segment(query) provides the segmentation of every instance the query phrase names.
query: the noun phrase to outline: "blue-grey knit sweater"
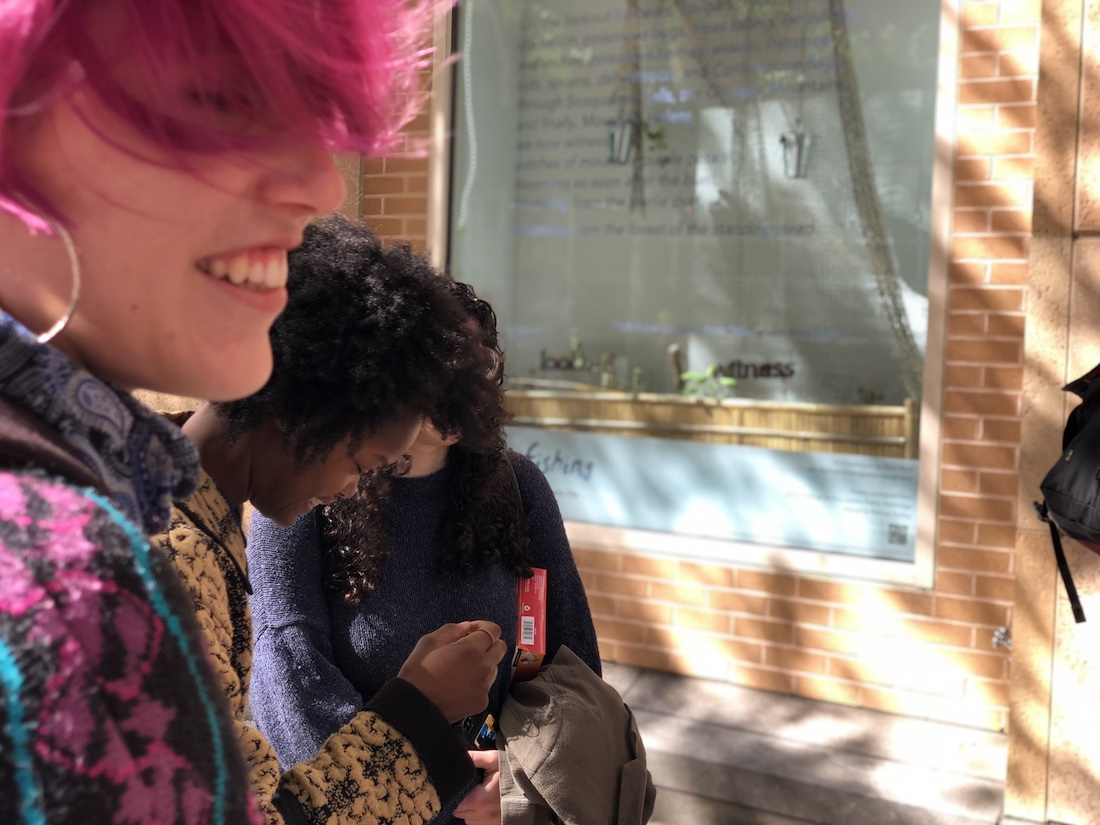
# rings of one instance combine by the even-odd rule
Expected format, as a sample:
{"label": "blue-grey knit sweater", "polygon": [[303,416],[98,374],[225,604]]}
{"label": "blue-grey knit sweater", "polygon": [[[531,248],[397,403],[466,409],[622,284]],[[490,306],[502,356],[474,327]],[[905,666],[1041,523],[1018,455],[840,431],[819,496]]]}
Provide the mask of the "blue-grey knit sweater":
{"label": "blue-grey knit sweater", "polygon": [[[248,540],[248,570],[254,593],[251,599],[256,642],[251,683],[251,703],[256,722],[273,745],[283,766],[311,758],[326,738],[362,708],[364,701],[397,673],[419,637],[448,622],[486,618],[499,624],[510,650],[515,647],[517,630],[517,577],[498,563],[467,578],[438,575],[436,561],[445,548],[452,471],[446,468],[425,478],[395,478],[386,516],[395,553],[383,566],[380,586],[357,605],[348,604],[327,586],[315,515],[309,513],[290,528],[280,528],[259,514],[252,518]],[[509,452],[521,491],[534,565],[548,570],[548,654],[565,643],[597,672],[601,672],[595,633],[584,590],[568,544],[557,503],[545,478],[533,463],[517,453]],[[490,697],[489,710],[497,717],[508,687],[510,668],[506,657]],[[450,822],[446,813],[435,822]]]}

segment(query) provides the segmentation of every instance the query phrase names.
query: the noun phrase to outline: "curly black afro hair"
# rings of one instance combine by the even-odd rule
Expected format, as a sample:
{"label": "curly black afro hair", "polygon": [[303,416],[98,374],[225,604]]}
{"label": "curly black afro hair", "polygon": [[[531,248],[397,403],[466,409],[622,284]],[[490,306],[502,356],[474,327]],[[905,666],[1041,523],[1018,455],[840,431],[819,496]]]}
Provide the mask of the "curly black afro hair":
{"label": "curly black afro hair", "polygon": [[[442,434],[458,434],[460,438],[447,455],[452,474],[450,506],[447,521],[451,541],[439,561],[439,573],[466,577],[485,565],[503,562],[517,575],[531,577],[529,541],[524,524],[522,502],[518,500],[514,473],[506,453],[505,425],[508,419],[502,385],[504,356],[498,345],[496,316],[488,302],[478,298],[468,285],[456,282],[450,287],[480,331],[477,335],[482,349],[481,358],[455,374],[429,419]],[[354,604],[380,585],[382,565],[394,554],[384,515],[393,477],[402,473],[403,462],[363,475],[357,497],[335,502],[322,510],[324,549],[332,587]]]}
{"label": "curly black afro hair", "polygon": [[281,421],[285,441],[300,466],[327,455],[344,438],[351,436],[351,453],[356,451],[367,434],[401,418],[432,415],[453,376],[481,363],[483,347],[470,331],[469,318],[446,277],[436,272],[427,259],[401,244],[384,248],[369,228],[335,213],[306,227],[303,244],[289,254],[288,305],[270,330],[275,368],[265,387],[248,398],[215,405],[227,425],[231,441],[268,419]]}

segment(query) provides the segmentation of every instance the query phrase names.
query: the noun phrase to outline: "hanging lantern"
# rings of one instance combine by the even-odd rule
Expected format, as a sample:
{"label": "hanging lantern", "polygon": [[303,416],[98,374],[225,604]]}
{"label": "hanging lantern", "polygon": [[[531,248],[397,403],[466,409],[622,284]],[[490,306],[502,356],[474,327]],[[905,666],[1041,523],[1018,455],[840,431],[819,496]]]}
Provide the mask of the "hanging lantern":
{"label": "hanging lantern", "polygon": [[785,132],[779,139],[783,147],[784,159],[784,168],[786,177],[792,179],[807,178],[808,161],[812,139],[810,135],[800,130]]}
{"label": "hanging lantern", "polygon": [[629,120],[614,120],[608,122],[609,136],[609,152],[608,163],[613,164],[626,164],[630,162],[633,156],[635,138],[636,122]]}

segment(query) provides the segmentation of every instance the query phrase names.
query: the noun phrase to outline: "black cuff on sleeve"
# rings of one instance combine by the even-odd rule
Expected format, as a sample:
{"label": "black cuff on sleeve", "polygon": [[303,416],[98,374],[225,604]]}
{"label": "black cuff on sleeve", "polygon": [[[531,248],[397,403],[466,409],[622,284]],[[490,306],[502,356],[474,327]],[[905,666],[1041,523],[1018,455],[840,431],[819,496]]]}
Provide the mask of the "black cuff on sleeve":
{"label": "black cuff on sleeve", "polygon": [[468,788],[475,778],[474,767],[465,745],[455,733],[439,708],[410,683],[400,678],[394,678],[385,684],[366,704],[366,708],[377,713],[410,740],[428,771],[442,805],[446,807]]}
{"label": "black cuff on sleeve", "polygon": [[281,816],[285,825],[310,825],[309,821],[298,800],[285,791],[279,790],[273,798],[272,803]]}

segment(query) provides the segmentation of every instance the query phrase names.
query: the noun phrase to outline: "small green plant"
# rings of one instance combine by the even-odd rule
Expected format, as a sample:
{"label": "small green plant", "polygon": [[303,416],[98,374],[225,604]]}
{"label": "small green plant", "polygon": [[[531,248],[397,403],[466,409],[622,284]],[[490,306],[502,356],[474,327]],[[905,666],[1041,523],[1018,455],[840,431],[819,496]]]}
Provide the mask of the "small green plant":
{"label": "small green plant", "polygon": [[573,328],[570,333],[570,350],[574,368],[579,370],[585,368],[586,360],[583,345],[580,339],[577,328]]}
{"label": "small green plant", "polygon": [[682,383],[681,396],[706,397],[720,399],[730,397],[732,393],[732,389],[737,383],[736,379],[719,373],[717,364],[710,364],[704,372],[688,371],[681,373],[680,378]]}
{"label": "small green plant", "polygon": [[631,392],[636,395],[648,392],[651,386],[650,376],[639,367],[635,367],[632,372],[631,377]]}

